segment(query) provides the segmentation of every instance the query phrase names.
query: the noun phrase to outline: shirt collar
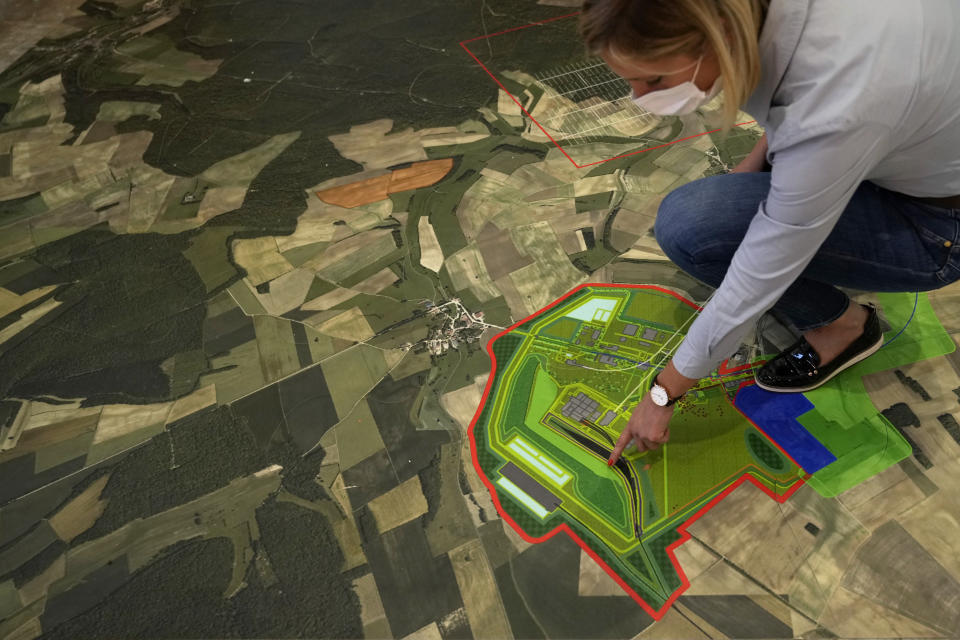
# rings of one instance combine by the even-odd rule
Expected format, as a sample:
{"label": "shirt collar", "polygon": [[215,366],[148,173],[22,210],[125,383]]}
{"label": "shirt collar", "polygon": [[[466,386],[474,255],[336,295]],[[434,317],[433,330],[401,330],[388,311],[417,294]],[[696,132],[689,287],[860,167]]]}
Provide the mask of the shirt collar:
{"label": "shirt collar", "polygon": [[761,64],[761,75],[759,83],[743,108],[763,126],[767,126],[768,115],[776,93],[795,52],[806,21],[810,0],[771,0],[767,15],[759,39],[759,48]]}

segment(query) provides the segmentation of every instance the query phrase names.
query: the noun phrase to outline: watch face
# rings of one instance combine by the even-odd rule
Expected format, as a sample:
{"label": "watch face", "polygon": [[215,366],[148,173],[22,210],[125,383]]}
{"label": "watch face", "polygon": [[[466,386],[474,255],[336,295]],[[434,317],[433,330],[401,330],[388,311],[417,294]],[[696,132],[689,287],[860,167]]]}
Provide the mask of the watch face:
{"label": "watch face", "polygon": [[659,406],[666,406],[669,401],[669,397],[665,389],[658,385],[654,385],[650,391],[651,399]]}

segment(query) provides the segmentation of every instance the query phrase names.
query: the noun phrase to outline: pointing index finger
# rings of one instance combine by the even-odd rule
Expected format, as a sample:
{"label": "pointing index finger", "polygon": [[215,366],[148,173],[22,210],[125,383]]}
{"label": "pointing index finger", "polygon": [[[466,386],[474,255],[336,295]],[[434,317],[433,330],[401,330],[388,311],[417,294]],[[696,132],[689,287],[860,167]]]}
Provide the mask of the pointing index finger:
{"label": "pointing index finger", "polygon": [[623,451],[632,439],[632,435],[626,427],[621,434],[608,460],[608,466],[615,464],[619,459]]}

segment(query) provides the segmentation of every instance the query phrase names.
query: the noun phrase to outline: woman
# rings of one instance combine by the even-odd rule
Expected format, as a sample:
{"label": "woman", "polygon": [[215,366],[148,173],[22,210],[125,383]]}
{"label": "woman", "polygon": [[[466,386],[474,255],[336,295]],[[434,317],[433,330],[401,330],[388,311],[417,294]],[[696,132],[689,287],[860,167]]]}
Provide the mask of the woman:
{"label": "woman", "polygon": [[757,384],[772,391],[792,392],[813,389],[878,349],[883,339],[875,309],[854,304],[837,286],[872,291],[918,291],[936,289],[960,278],[960,36],[960,2],[947,0],[585,0],[580,29],[588,49],[629,82],[639,105],[661,115],[688,113],[724,89],[726,129],[742,107],[767,130],[757,146],[732,173],[694,181],[670,193],[661,204],[654,232],[663,250],[678,266],[718,290],[688,331],[687,337],[635,410],[612,455],[612,464],[632,440],[642,452],[668,441],[673,402],[736,350],[750,325],[771,308],[793,321],[803,338],[758,370]]}

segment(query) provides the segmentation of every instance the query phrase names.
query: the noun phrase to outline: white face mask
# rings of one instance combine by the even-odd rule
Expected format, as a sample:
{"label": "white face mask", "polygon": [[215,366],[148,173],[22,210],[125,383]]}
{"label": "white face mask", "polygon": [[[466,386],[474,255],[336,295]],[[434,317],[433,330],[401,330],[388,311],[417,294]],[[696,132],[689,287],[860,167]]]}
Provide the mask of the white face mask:
{"label": "white face mask", "polygon": [[697,67],[692,80],[664,90],[654,91],[632,99],[636,105],[656,115],[664,116],[669,115],[685,115],[691,113],[711,100],[719,93],[722,87],[720,75],[715,82],[708,93],[699,89],[693,81],[696,77],[702,60],[702,55],[697,63]]}

